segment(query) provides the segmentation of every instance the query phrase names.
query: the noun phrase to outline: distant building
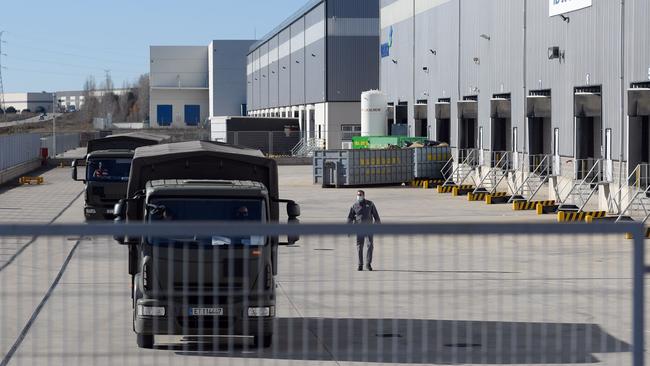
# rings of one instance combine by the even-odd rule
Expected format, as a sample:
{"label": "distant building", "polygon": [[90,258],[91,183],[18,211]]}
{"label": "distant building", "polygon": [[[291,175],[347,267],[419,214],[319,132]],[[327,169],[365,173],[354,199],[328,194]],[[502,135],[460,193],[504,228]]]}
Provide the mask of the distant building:
{"label": "distant building", "polygon": [[204,122],[210,117],[228,115],[240,115],[245,112],[246,96],[246,57],[249,47],[256,41],[252,40],[214,40],[207,46],[150,46],[150,118],[152,127],[160,127],[171,126],[175,127],[196,126]]}
{"label": "distant building", "polygon": [[[67,110],[71,107],[76,109],[80,109],[84,102],[84,98],[85,92],[82,90],[78,90],[76,91],[58,91],[54,93],[57,106],[61,109]],[[113,89],[112,92],[117,95],[121,95],[130,91],[132,89]],[[95,97],[100,98],[108,91],[104,90],[96,90],[92,92]]]}
{"label": "distant building", "polygon": [[54,94],[47,92],[29,92],[25,93],[4,93],[4,108],[14,107],[19,112],[23,110],[29,110],[32,112],[47,112],[49,113],[53,111],[54,99]]}

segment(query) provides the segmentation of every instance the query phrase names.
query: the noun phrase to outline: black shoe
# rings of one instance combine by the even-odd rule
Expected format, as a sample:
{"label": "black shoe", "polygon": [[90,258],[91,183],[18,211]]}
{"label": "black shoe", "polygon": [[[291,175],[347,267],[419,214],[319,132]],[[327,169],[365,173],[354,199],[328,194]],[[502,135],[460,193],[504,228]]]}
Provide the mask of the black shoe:
{"label": "black shoe", "polygon": [[373,271],[373,269],[371,265],[367,265],[366,269],[369,271]]}
{"label": "black shoe", "polygon": [[358,271],[363,271],[363,265],[359,265],[358,267]]}

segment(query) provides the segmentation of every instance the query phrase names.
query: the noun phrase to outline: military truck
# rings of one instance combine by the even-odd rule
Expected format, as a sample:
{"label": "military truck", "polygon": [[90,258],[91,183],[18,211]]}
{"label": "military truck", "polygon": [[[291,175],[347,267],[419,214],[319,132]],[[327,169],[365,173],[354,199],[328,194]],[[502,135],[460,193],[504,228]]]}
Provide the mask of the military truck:
{"label": "military truck", "polygon": [[[207,238],[188,233],[172,237],[116,237],[117,242],[129,246],[129,271],[132,277],[133,325],[139,348],[153,348],[156,335],[209,336],[253,336],[254,347],[270,347],[273,337],[273,324],[276,313],[275,277],[278,269],[278,254],[279,236],[231,236],[215,233]],[[280,218],[280,204],[285,202],[289,222],[297,223],[301,208],[293,201],[279,199],[278,174],[276,161],[267,158],[259,151],[213,142],[194,141],[137,148],[132,162],[127,197],[116,205],[116,222],[180,224],[191,222],[230,222],[244,224],[278,222]],[[284,244],[294,244],[299,238],[291,236]]]}
{"label": "military truck", "polygon": [[[111,220],[115,217],[113,211],[116,203],[126,196],[127,185],[131,162],[135,148],[158,144],[170,138],[166,136],[149,134],[137,132],[133,133],[112,135],[104,138],[89,140],[87,148],[87,154],[84,159],[78,159],[72,162],[72,179],[76,181],[83,181],[85,185],[85,198],[84,213],[86,220]],[[78,178],[78,166],[86,165],[86,172],[83,178]]]}

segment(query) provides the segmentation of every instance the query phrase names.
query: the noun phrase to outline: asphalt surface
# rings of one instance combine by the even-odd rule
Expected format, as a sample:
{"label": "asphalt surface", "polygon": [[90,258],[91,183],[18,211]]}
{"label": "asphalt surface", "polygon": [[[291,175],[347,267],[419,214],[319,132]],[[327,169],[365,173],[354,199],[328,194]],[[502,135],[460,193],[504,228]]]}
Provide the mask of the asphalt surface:
{"label": "asphalt surface", "polygon": [[[138,350],[131,327],[132,314],[125,248],[108,238],[45,237],[31,238],[0,238],[0,258],[5,264],[0,274],[0,365],[118,365],[259,365],[433,364],[562,364],[600,363],[610,365],[630,364],[631,319],[631,243],[619,236],[593,237],[567,236],[480,236],[375,237],[375,272],[357,272],[354,237],[303,237],[296,247],[281,247],[278,283],[278,320],[274,347],[261,351],[249,348],[247,339],[220,338],[205,344],[192,338],[156,337],[156,350]],[[532,212],[513,212],[508,205],[491,206],[426,190],[401,187],[366,188],[367,197],[375,202],[384,222],[549,222],[555,217],[539,217]],[[44,174],[46,185],[13,187],[0,190],[0,222],[83,223],[82,183],[71,182],[68,169],[54,169]],[[281,197],[295,199],[302,205],[302,222],[344,222],[355,195],[356,189],[323,189],[311,184],[310,167],[281,167]]]}
{"label": "asphalt surface", "polygon": [[61,113],[50,113],[42,119],[38,116],[26,119],[16,121],[8,122],[0,122],[0,128],[4,128],[22,125],[37,123],[42,123],[50,121],[56,116],[57,117],[61,115]]}

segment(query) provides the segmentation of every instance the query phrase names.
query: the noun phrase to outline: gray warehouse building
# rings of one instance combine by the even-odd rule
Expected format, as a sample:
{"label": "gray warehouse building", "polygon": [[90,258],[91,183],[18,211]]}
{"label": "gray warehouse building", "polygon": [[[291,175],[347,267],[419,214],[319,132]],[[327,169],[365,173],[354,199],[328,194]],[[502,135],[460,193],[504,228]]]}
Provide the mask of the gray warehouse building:
{"label": "gray warehouse building", "polygon": [[[600,188],[601,208],[608,193],[618,190],[617,182],[622,182],[642,164],[650,163],[650,24],[650,2],[646,0],[578,0],[563,2],[551,0],[381,0],[381,90],[388,95],[390,121],[408,126],[409,135],[422,135],[450,143],[462,162],[467,150],[477,149],[481,166],[492,167],[502,152],[512,152],[514,163],[520,156],[549,156],[555,174],[573,182],[584,180],[589,171],[599,171],[603,176],[598,180],[612,183]],[[562,179],[554,183],[551,196],[562,190]],[[577,185],[566,184],[566,191]]]}
{"label": "gray warehouse building", "polygon": [[310,0],[306,5],[251,47],[247,62],[247,100],[249,115],[256,116],[299,118],[306,143],[336,148],[348,145],[352,135],[357,135],[360,130],[360,96],[362,91],[379,88],[379,0]]}

